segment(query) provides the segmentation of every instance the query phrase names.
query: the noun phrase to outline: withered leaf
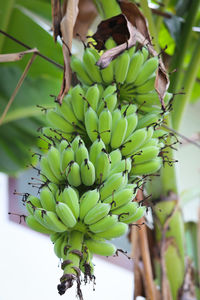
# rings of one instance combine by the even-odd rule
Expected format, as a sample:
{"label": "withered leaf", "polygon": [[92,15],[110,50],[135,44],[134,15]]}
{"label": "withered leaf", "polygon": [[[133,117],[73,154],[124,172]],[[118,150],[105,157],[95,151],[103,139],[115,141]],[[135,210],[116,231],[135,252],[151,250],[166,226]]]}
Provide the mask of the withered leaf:
{"label": "withered leaf", "polygon": [[95,40],[97,43],[95,46],[96,49],[100,51],[105,49],[104,45],[106,40],[110,37],[112,37],[117,44],[118,45],[125,43],[129,38],[130,36],[129,31],[127,27],[127,21],[124,15],[120,14],[121,15],[115,16],[113,17],[101,22],[98,26],[97,29],[96,33],[92,36]]}
{"label": "withered leaf", "polygon": [[60,25],[60,24],[62,17],[61,8],[61,4],[60,0],[51,0],[52,13],[53,33],[54,40],[56,43],[58,35],[59,36],[61,36]]}
{"label": "withered leaf", "polygon": [[10,62],[17,61],[22,59],[24,55],[31,53],[37,53],[38,51],[37,47],[32,49],[16,53],[0,54],[0,63],[3,62]]}
{"label": "withered leaf", "polygon": [[135,27],[136,27],[139,32],[147,39],[150,44],[152,44],[151,42],[151,38],[149,33],[148,26],[147,22],[144,16],[141,12],[137,5],[133,3],[127,2],[119,2],[122,12],[127,18],[130,23]]}
{"label": "withered leaf", "polygon": [[[120,4],[123,14],[114,17],[101,22],[97,28],[96,32],[93,36],[97,43],[96,48],[98,50],[103,50],[105,42],[109,37],[113,38],[117,44],[117,46],[104,52],[97,63],[100,68],[106,68],[113,59],[114,59],[124,51],[134,45],[138,42],[142,46],[147,46],[149,53],[153,56],[158,56],[158,54],[153,47],[148,29],[148,25],[144,16],[136,5],[132,3],[124,2],[120,2]],[[156,76],[155,87],[159,97],[163,110],[165,106],[163,100],[167,89],[169,85],[169,79],[164,65],[161,58],[159,56],[159,68]]]}
{"label": "withered leaf", "polygon": [[88,32],[88,30],[96,17],[98,14],[95,6],[92,0],[79,0],[79,7],[78,5],[79,11],[74,28],[74,38],[77,38],[77,33],[79,37],[80,35],[83,41],[86,37]]}
{"label": "withered leaf", "polygon": [[64,97],[67,93],[70,87],[71,83],[71,78],[70,57],[70,53],[72,45],[73,33],[74,27],[78,13],[78,6],[79,0],[68,0],[66,7],[66,9],[65,14],[64,14],[60,24],[60,28],[62,36],[63,46],[64,67],[64,71],[63,80],[60,92],[57,98],[57,101],[61,104]]}

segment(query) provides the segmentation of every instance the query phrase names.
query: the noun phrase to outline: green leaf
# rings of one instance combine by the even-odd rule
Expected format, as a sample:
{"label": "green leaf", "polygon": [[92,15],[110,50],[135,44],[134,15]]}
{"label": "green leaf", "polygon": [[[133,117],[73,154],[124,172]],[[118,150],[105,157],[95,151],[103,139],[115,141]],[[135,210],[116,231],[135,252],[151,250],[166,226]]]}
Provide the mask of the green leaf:
{"label": "green leaf", "polygon": [[[10,175],[14,175],[28,166],[32,159],[32,152],[29,150],[37,144],[37,138],[38,134],[37,129],[46,124],[45,116],[40,109],[35,106],[38,104],[47,107],[54,106],[54,101],[48,94],[56,94],[60,86],[60,80],[45,76],[34,78],[26,78],[22,85],[7,114],[3,124],[0,128],[0,153],[1,157],[0,164],[0,171],[7,173]],[[0,112],[1,115],[21,75],[22,71],[16,67],[0,67]]]}
{"label": "green leaf", "polygon": [[[41,53],[57,62],[62,65],[63,64],[62,51],[61,45],[59,43],[55,44],[52,37],[50,33],[45,30],[35,22],[28,16],[23,13],[19,8],[14,8],[10,20],[10,22],[7,28],[7,33],[8,33],[20,41],[26,44],[32,48],[37,48]],[[62,78],[62,70],[42,58],[38,56],[31,67],[29,72],[29,76],[40,76],[45,74],[52,77],[57,78]],[[13,41],[6,37],[2,48],[2,53],[10,53],[19,52],[25,50],[25,48]],[[17,62],[17,64],[23,71],[27,63],[30,58],[30,55],[26,55],[23,59]]]}
{"label": "green leaf", "polygon": [[174,53],[175,48],[176,46],[175,42],[171,36],[170,35],[165,25],[163,24],[162,23],[161,29],[159,33],[159,42],[160,46],[162,49],[166,47],[167,45],[167,49],[165,51],[168,55],[172,56]]}

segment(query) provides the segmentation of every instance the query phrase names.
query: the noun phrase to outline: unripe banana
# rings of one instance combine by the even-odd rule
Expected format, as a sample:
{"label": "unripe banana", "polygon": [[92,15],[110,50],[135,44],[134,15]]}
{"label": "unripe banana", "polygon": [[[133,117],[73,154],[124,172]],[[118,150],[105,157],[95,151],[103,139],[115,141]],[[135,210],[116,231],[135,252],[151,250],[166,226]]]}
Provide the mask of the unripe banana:
{"label": "unripe banana", "polygon": [[92,162],[87,159],[86,159],[82,162],[80,171],[81,173],[81,179],[83,184],[87,186],[90,186],[94,184],[95,180],[95,168]]}
{"label": "unripe banana", "polygon": [[112,125],[112,115],[108,108],[104,108],[100,114],[99,116],[98,131],[100,135],[101,138],[105,144],[106,145],[108,145],[109,144],[111,139]]}
{"label": "unripe banana", "polygon": [[126,78],[126,83],[129,84],[134,83],[135,80],[139,72],[144,60],[144,57],[141,51],[137,51],[132,57],[131,61],[130,62],[128,72]]}
{"label": "unripe banana", "polygon": [[61,221],[69,228],[71,228],[75,226],[76,224],[76,219],[73,213],[69,207],[66,203],[58,202],[56,204],[56,212]]}
{"label": "unripe banana", "polygon": [[93,142],[97,139],[98,133],[98,117],[96,113],[92,108],[93,107],[88,107],[88,108],[85,114],[85,125],[87,133],[91,141]]}
{"label": "unripe banana", "polygon": [[71,93],[72,99],[71,103],[73,108],[74,113],[77,119],[82,122],[84,121],[84,102],[83,98],[84,92],[81,86],[80,85],[76,85],[72,90]]}
{"label": "unripe banana", "polygon": [[162,158],[160,157],[158,157],[154,159],[145,163],[138,164],[133,166],[130,173],[132,175],[138,175],[136,176],[145,175],[149,175],[154,173],[158,171],[162,165]]}
{"label": "unripe banana", "polygon": [[134,222],[135,222],[143,217],[145,213],[146,209],[146,207],[144,206],[139,206],[135,214],[134,212],[133,215],[131,215],[126,218],[127,217],[123,218],[123,223],[130,224]]}
{"label": "unripe banana", "polygon": [[106,97],[111,95],[116,94],[117,90],[117,88],[116,84],[113,83],[113,84],[107,86],[104,90],[102,96],[102,98],[106,98]]}
{"label": "unripe banana", "polygon": [[118,222],[112,226],[105,231],[103,232],[97,233],[96,236],[98,237],[107,239],[107,240],[119,237],[127,233],[128,229],[128,225],[122,222]]}
{"label": "unripe banana", "polygon": [[104,45],[107,50],[111,49],[117,46],[116,42],[114,41],[112,37],[111,37],[106,40]]}
{"label": "unripe banana", "polygon": [[112,83],[114,80],[114,66],[115,62],[113,61],[111,61],[107,67],[103,69],[101,69],[101,74],[103,81],[104,82],[108,85],[112,84]]}
{"label": "unripe banana", "polygon": [[132,156],[133,166],[137,164],[143,163],[153,160],[151,159],[155,159],[158,155],[160,151],[161,150],[157,147],[153,146],[149,146],[149,147],[142,148],[138,151],[132,154]]}
{"label": "unripe banana", "polygon": [[88,225],[90,225],[97,222],[103,218],[108,215],[109,212],[111,207],[110,204],[104,203],[98,203],[92,208],[91,208],[85,216],[84,219],[84,223]]}
{"label": "unripe banana", "polygon": [[94,141],[90,148],[89,153],[89,158],[92,163],[95,164],[96,160],[97,157],[102,150],[103,149],[107,148],[106,147],[103,141],[101,140],[103,139],[98,138],[98,139]]}
{"label": "unripe banana", "polygon": [[152,137],[154,132],[154,128],[152,125],[151,127],[147,127],[147,136],[144,143],[146,143],[150,140],[151,140]]}
{"label": "unripe banana", "polygon": [[116,107],[117,103],[117,94],[116,93],[110,94],[106,96],[104,96],[106,97],[101,99],[105,101],[100,101],[99,106],[97,112],[98,115],[100,115],[100,114],[104,108],[105,106],[106,104],[106,106],[110,112],[113,112]]}
{"label": "unripe banana", "polygon": [[115,149],[117,150],[113,150],[110,154],[111,164],[111,169],[113,169],[120,160],[121,162],[122,156],[121,151],[119,149]]}
{"label": "unripe banana", "polygon": [[155,107],[151,107],[153,105],[161,105],[160,102],[158,94],[156,91],[152,91],[152,92],[142,94],[138,94],[135,99],[140,104],[142,105],[141,110],[147,109],[148,106],[150,106],[151,110],[150,112],[152,112],[157,113],[154,108]]}
{"label": "unripe banana", "polygon": [[52,243],[55,243],[58,238],[63,234],[61,233],[54,232],[54,234],[53,232],[50,236],[50,239]]}
{"label": "unripe banana", "polygon": [[132,165],[132,160],[129,156],[129,158],[125,159],[122,160],[117,163],[116,164],[111,170],[109,174],[109,176],[110,176],[115,173],[123,172],[127,171],[129,173],[131,169]]}
{"label": "unripe banana", "polygon": [[81,141],[84,145],[84,143],[80,136],[78,134],[71,143],[71,146],[74,152],[76,152],[77,149]]}
{"label": "unripe banana", "polygon": [[72,212],[76,219],[78,219],[79,215],[80,208],[79,205],[79,198],[75,189],[69,186],[65,188],[62,193],[62,199],[64,203],[68,205],[68,206]]}
{"label": "unripe banana", "polygon": [[47,187],[43,187],[40,192],[40,201],[42,205],[42,207],[46,210],[50,211],[54,211],[55,213],[55,206],[56,204],[54,196],[50,189]]}
{"label": "unripe banana", "polygon": [[155,90],[155,83],[156,75],[154,75],[148,79],[145,83],[139,86],[135,89],[137,93],[141,93],[141,94],[150,92],[154,90]]}
{"label": "unripe banana", "polygon": [[85,93],[85,97],[87,101],[87,102],[84,103],[84,110],[86,113],[88,105],[89,102],[89,104],[92,108],[94,111],[98,111],[97,110],[100,94],[100,92],[97,84],[90,86],[87,90],[86,95]]}
{"label": "unripe banana", "polygon": [[93,81],[93,82],[100,83],[102,82],[102,79],[99,67],[96,64],[97,60],[98,61],[90,50],[89,48],[86,48],[83,55],[83,59],[84,67],[86,71],[89,76]]}
{"label": "unripe banana", "polygon": [[127,128],[125,138],[125,140],[132,134],[136,127],[138,123],[138,117],[136,113],[132,113],[134,114],[129,115],[126,117],[127,121]]}
{"label": "unripe banana", "polygon": [[62,151],[61,156],[60,164],[60,168],[62,175],[65,172],[67,167],[69,163],[75,159],[75,155],[73,150],[70,144],[66,149]]}
{"label": "unripe banana", "polygon": [[142,146],[142,148],[144,148],[152,146],[157,146],[159,141],[157,138],[151,138],[149,141],[145,142]]}
{"label": "unripe banana", "polygon": [[111,165],[110,157],[109,156],[105,149],[102,149],[102,150],[97,157],[95,164],[95,165],[96,183],[100,184],[105,181],[105,180],[108,176],[110,171]]}
{"label": "unripe banana", "polygon": [[149,59],[143,64],[143,65],[140,69],[140,71],[134,83],[136,85],[141,85],[145,83],[148,79],[148,78],[152,76],[152,75],[156,70],[158,68],[159,60],[158,62],[158,57],[153,57]]}
{"label": "unripe banana", "polygon": [[81,196],[80,201],[80,217],[79,215],[80,220],[83,220],[86,214],[96,205],[99,200],[100,196],[99,192],[96,188],[95,190],[91,190],[87,192],[86,192]]}
{"label": "unripe banana", "polygon": [[63,232],[68,230],[68,228],[61,222],[59,220],[55,212],[47,211],[43,209],[37,208],[34,212],[34,216],[39,223],[43,226],[49,230],[56,232]]}
{"label": "unripe banana", "polygon": [[131,60],[133,55],[134,55],[136,48],[137,47],[133,46],[128,49],[128,53],[130,57]]}
{"label": "unripe banana", "polygon": [[47,119],[54,127],[59,129],[67,133],[71,133],[75,131],[75,127],[64,119],[63,117],[59,115],[56,111],[52,110],[49,110],[46,115]]}
{"label": "unripe banana", "polygon": [[138,207],[138,203],[135,201],[131,201],[127,203],[122,206],[119,207],[113,210],[112,209],[112,213],[113,215],[117,215],[119,216],[119,220],[123,222],[123,219],[133,215],[137,211]]}
{"label": "unripe banana", "polygon": [[165,130],[161,129],[156,129],[153,134],[153,138],[160,138],[164,136],[167,136],[168,134],[169,133]]}
{"label": "unripe banana", "polygon": [[40,174],[51,182],[56,183],[54,184],[58,184],[60,183],[59,181],[53,173],[48,162],[47,157],[43,156],[42,157],[40,161],[40,164],[41,170]]}
{"label": "unripe banana", "polygon": [[62,153],[63,151],[63,150],[67,149],[67,148],[70,144],[67,140],[63,139],[62,139],[58,147],[59,152]]}
{"label": "unripe banana", "polygon": [[121,110],[118,108],[116,108],[112,113],[112,128],[114,129],[116,125],[116,124],[120,118],[122,118]]}
{"label": "unripe banana", "polygon": [[27,199],[26,200],[26,208],[29,213],[29,214],[33,215],[34,213],[35,208],[42,208],[42,206],[39,198],[35,197],[36,196],[29,195]]}
{"label": "unripe banana", "polygon": [[51,211],[47,211],[43,214],[43,218],[46,224],[49,225],[49,226],[53,231],[58,232],[63,232],[68,230],[68,227],[62,222],[58,219],[57,214]]}
{"label": "unripe banana", "polygon": [[122,146],[122,151],[121,149],[122,155],[127,156],[137,150],[144,142],[147,136],[147,132],[146,128],[142,128],[144,129],[139,129],[137,130],[131,135],[127,138]]}
{"label": "unripe banana", "polygon": [[125,189],[120,189],[120,190],[115,192],[107,198],[102,201],[105,203],[110,203],[111,205],[111,210],[115,210],[117,208],[124,205],[129,202],[133,200],[135,196],[135,194],[133,194],[133,190],[128,188],[123,188]]}
{"label": "unripe banana", "polygon": [[113,149],[119,148],[124,141],[126,134],[128,123],[126,118],[122,116],[116,123],[113,128],[112,131],[111,140],[110,144]]}
{"label": "unripe banana", "polygon": [[41,233],[47,234],[49,235],[53,233],[53,231],[49,229],[48,229],[42,225],[37,221],[33,215],[30,215],[26,217],[26,223],[28,226],[29,227],[34,230]]}
{"label": "unripe banana", "polygon": [[115,62],[114,69],[114,74],[116,82],[123,84],[126,79],[127,74],[129,69],[130,59],[128,52],[129,51],[124,51],[123,53],[118,56]]}
{"label": "unripe banana", "polygon": [[149,53],[148,49],[146,47],[142,47],[142,53],[144,58],[144,62],[148,59]]}
{"label": "unripe banana", "polygon": [[106,230],[112,226],[117,223],[118,219],[119,218],[115,215],[108,215],[106,216],[97,222],[89,226],[90,231],[94,232],[92,233],[97,233],[102,232]]}
{"label": "unripe banana", "polygon": [[96,254],[104,256],[111,256],[115,254],[116,252],[116,248],[113,244],[102,241],[99,241],[90,239],[86,239],[84,242],[89,250],[93,253]]}
{"label": "unripe banana", "polygon": [[65,237],[62,233],[62,235],[60,235],[57,239],[54,244],[54,252],[58,258],[62,258],[62,254],[61,247],[63,243],[64,239],[65,241]]}
{"label": "unripe banana", "polygon": [[66,98],[63,99],[62,104],[58,104],[56,105],[57,111],[65,120],[71,124],[78,125],[79,125],[78,119],[76,117],[73,110],[72,103],[72,97],[69,93],[66,97]]}
{"label": "unripe banana", "polygon": [[80,185],[81,183],[80,166],[75,161],[71,161],[68,166],[66,170],[66,173],[67,179],[70,185],[76,187]]}
{"label": "unripe banana", "polygon": [[151,113],[147,114],[139,118],[137,128],[138,129],[150,126],[150,125],[154,125],[158,123],[159,121],[160,119],[161,121],[161,116],[158,114]]}
{"label": "unripe banana", "polygon": [[127,116],[131,115],[137,112],[138,107],[137,106],[137,105],[130,103],[128,104],[122,105],[121,110],[121,114],[125,114]]}
{"label": "unripe banana", "polygon": [[61,161],[61,157],[60,153],[58,149],[52,146],[51,147],[47,154],[47,159],[50,167],[53,173],[58,180],[62,180],[62,176],[60,168]]}
{"label": "unripe banana", "polygon": [[79,165],[80,167],[83,161],[84,162],[86,158],[88,161],[89,157],[89,154],[87,149],[85,145],[81,142],[78,147],[75,153],[75,159],[76,161]]}
{"label": "unripe banana", "polygon": [[84,65],[82,61],[77,58],[73,55],[72,54],[70,63],[72,70],[72,71],[76,73],[78,78],[87,85],[91,85],[93,82],[88,75],[84,67]]}
{"label": "unripe banana", "polygon": [[118,190],[119,188],[125,184],[126,179],[124,174],[122,173],[116,173],[118,174],[114,174],[111,176],[105,181],[100,189],[100,195],[101,201],[103,201],[108,197],[113,194],[113,192]]}

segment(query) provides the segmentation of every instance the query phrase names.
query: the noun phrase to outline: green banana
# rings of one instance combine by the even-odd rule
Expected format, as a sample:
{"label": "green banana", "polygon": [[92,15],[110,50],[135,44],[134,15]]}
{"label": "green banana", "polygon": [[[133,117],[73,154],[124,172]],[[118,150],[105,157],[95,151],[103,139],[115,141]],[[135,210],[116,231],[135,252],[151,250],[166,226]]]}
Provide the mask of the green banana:
{"label": "green banana", "polygon": [[106,203],[97,203],[95,206],[88,211],[84,218],[84,223],[88,225],[95,223],[106,216],[109,212],[111,207],[110,204]]}
{"label": "green banana", "polygon": [[94,184],[95,180],[95,168],[92,162],[87,159],[86,159],[82,162],[80,171],[81,173],[81,179],[83,184],[87,186],[90,186]]}
{"label": "green banana", "polygon": [[111,256],[115,254],[116,252],[116,248],[113,244],[102,241],[99,241],[90,239],[86,239],[84,242],[87,247],[92,253],[104,256]]}
{"label": "green banana", "polygon": [[96,205],[99,200],[100,196],[99,192],[96,188],[95,190],[91,190],[87,192],[86,192],[81,196],[80,201],[80,217],[79,215],[80,220],[83,220],[86,214]]}
{"label": "green banana", "polygon": [[30,215],[26,217],[26,223],[28,226],[29,227],[34,230],[41,233],[48,234],[48,235],[53,234],[53,231],[45,227],[38,222],[33,215]]}
{"label": "green banana", "polygon": [[69,206],[66,203],[58,202],[56,204],[56,212],[58,216],[63,223],[64,224],[69,228],[71,228],[75,226],[77,221],[72,211]]}

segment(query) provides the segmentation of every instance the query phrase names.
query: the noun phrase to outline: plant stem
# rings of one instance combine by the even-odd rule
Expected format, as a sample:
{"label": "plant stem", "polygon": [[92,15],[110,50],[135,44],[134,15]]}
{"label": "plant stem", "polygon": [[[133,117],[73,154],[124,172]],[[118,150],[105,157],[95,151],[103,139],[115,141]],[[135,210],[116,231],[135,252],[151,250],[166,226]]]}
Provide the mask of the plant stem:
{"label": "plant stem", "polygon": [[175,51],[176,55],[174,55],[171,65],[171,70],[175,69],[176,67],[177,71],[178,72],[173,73],[171,77],[170,91],[175,92],[179,89],[180,85],[181,75],[183,69],[184,59],[188,49],[188,46],[190,46],[190,40],[192,32],[192,25],[193,27],[198,12],[198,8],[200,3],[200,0],[192,0],[190,5],[188,14],[186,18],[185,23],[182,30],[178,44]]}
{"label": "plant stem", "polygon": [[195,46],[191,59],[190,63],[187,69],[183,79],[182,85],[184,88],[185,95],[177,95],[174,100],[172,115],[172,124],[174,129],[177,130],[179,129],[184,112],[190,99],[195,82],[199,69],[200,63],[200,39],[199,37]]}
{"label": "plant stem", "polygon": [[[155,25],[158,33],[160,30],[160,28],[163,21],[163,17],[162,16],[158,16],[156,20]],[[167,7],[170,0],[164,0],[163,2],[162,0],[162,5],[159,10],[162,12],[163,12],[166,7]]]}
{"label": "plant stem", "polygon": [[141,7],[143,11],[143,13],[146,18],[148,22],[148,26],[151,36],[152,38],[153,36],[153,41],[154,47],[157,52],[161,51],[160,50],[158,42],[158,36],[157,32],[153,18],[153,16],[151,10],[148,5],[148,1],[146,0],[141,0],[140,3]]}

